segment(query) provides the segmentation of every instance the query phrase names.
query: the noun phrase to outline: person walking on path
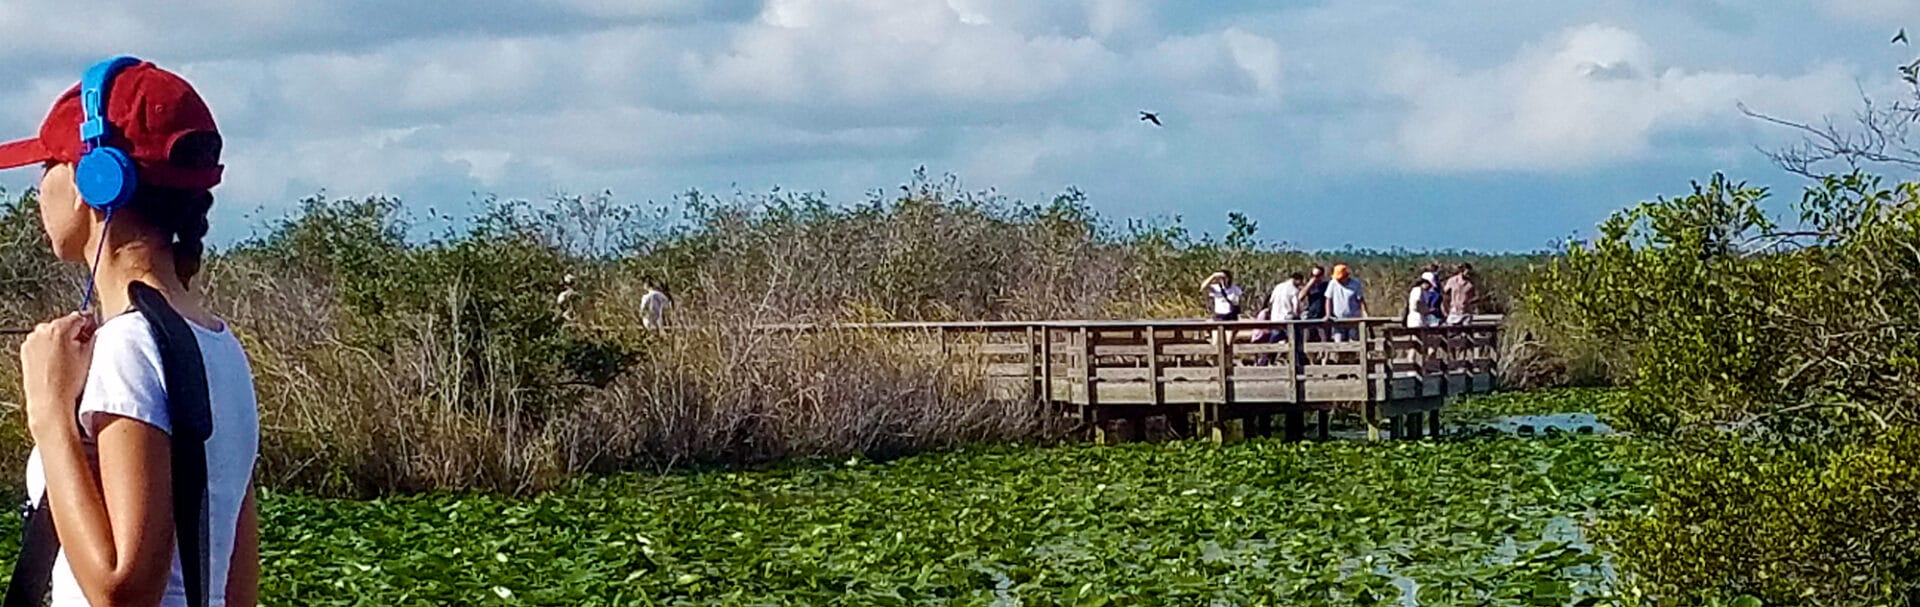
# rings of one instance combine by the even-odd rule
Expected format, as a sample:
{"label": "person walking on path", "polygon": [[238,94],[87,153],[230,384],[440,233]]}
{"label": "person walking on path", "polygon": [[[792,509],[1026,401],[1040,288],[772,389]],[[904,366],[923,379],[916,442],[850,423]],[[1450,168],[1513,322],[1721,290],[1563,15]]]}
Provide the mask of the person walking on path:
{"label": "person walking on path", "polygon": [[1446,280],[1442,289],[1443,293],[1444,308],[1446,313],[1446,324],[1454,326],[1468,324],[1477,305],[1478,294],[1473,267],[1470,263],[1460,263],[1454,275]]}
{"label": "person walking on path", "polygon": [[556,295],[556,304],[559,308],[563,321],[570,323],[575,320],[573,303],[579,294],[574,288],[575,274],[569,273],[563,276],[563,290]]}
{"label": "person walking on path", "polygon": [[642,313],[643,326],[648,329],[658,329],[666,326],[668,309],[673,305],[664,285],[650,279],[647,291],[640,300],[640,306]]}

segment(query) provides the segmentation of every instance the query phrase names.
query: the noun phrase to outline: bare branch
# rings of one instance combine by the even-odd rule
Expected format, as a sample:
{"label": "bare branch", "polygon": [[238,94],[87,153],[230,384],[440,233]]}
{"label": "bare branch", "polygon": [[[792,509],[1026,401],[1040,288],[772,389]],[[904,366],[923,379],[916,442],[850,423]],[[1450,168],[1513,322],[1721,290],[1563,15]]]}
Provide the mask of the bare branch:
{"label": "bare branch", "polygon": [[1802,141],[1778,149],[1761,151],[1775,164],[1788,172],[1810,178],[1817,178],[1821,172],[1818,165],[1836,161],[1844,163],[1849,170],[1858,169],[1864,164],[1885,164],[1920,170],[1920,151],[1907,142],[1911,124],[1920,117],[1920,104],[1897,102],[1887,107],[1880,107],[1862,90],[1862,110],[1856,113],[1853,124],[1844,129],[1830,118],[1825,118],[1818,124],[1789,120],[1754,110],[1743,103],[1737,103],[1736,107],[1743,115],[1799,133]]}
{"label": "bare branch", "polygon": [[[1805,246],[1799,239],[1826,239],[1833,235],[1824,232],[1816,231],[1785,231],[1758,234],[1748,238],[1741,242],[1736,248],[1745,252],[1748,256],[1772,251],[1782,247],[1791,246]],[[1751,247],[1765,243],[1758,248]]]}
{"label": "bare branch", "polygon": [[1805,411],[1826,408],[1834,408],[1851,409],[1864,414],[1869,418],[1873,420],[1882,432],[1891,430],[1891,425],[1881,415],[1865,406],[1857,403],[1841,402],[1831,403],[1807,403],[1785,407],[1760,414],[1736,422],[1732,425],[1737,428],[1744,428],[1769,418]]}

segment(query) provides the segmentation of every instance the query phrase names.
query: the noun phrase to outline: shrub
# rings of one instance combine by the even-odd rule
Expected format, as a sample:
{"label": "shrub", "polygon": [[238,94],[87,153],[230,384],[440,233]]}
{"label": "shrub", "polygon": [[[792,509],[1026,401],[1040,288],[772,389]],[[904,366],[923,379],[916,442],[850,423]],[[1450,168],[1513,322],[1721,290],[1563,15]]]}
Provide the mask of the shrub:
{"label": "shrub", "polygon": [[1686,196],[1649,202],[1609,218],[1593,243],[1574,243],[1530,286],[1527,307],[1577,339],[1615,346],[1630,362],[1631,398],[1615,417],[1631,430],[1673,437],[1651,508],[1612,527],[1628,579],[1660,604],[1681,604],[1744,591],[1778,601],[1830,605],[1882,604],[1920,591],[1914,567],[1920,520],[1913,509],[1920,401],[1913,386],[1920,316],[1920,257],[1913,254],[1920,231],[1920,189],[1911,183],[1884,189],[1877,179],[1856,173],[1822,179],[1801,199],[1801,230],[1785,231],[1759,207],[1767,192],[1716,177]]}
{"label": "shrub", "polygon": [[[390,355],[410,340],[438,339],[435,349],[455,358],[460,377],[444,377],[448,390],[491,383],[512,388],[499,396],[510,398],[537,420],[564,399],[579,397],[581,387],[603,387],[612,381],[633,355],[628,349],[567,326],[556,297],[564,288],[571,261],[510,205],[494,206],[467,232],[413,247],[404,242],[405,223],[397,218],[397,202],[378,198],[359,201],[308,200],[299,218],[283,222],[265,238],[243,245],[243,252],[269,260],[280,270],[315,276],[333,287],[354,330],[345,337],[359,346]],[[456,395],[453,402],[470,402]]]}
{"label": "shrub", "polygon": [[1773,370],[1781,368],[1786,353],[1767,338],[1765,307],[1780,300],[1784,275],[1801,268],[1784,259],[1751,259],[1739,253],[1740,242],[1774,226],[1758,208],[1767,191],[1730,182],[1717,174],[1710,183],[1681,198],[1662,198],[1613,215],[1599,227],[1600,237],[1590,245],[1575,242],[1547,270],[1528,295],[1528,305],[1548,324],[1557,325],[1595,349],[1617,347],[1628,350],[1635,384],[1659,391],[1625,413],[1627,423],[1646,429],[1664,428],[1730,413],[1722,408],[1778,400]]}
{"label": "shrub", "polygon": [[1830,449],[1772,443],[1720,433],[1688,435],[1663,458],[1652,513],[1615,522],[1608,530],[1624,568],[1633,572],[1640,591],[1660,599],[1660,604],[1687,605],[1742,593],[1758,596],[1773,605],[1913,605],[1920,570],[1920,454],[1920,432],[1905,428],[1892,433]]}
{"label": "shrub", "polygon": [[6,293],[7,297],[0,297],[0,321],[5,321],[9,327],[27,326],[29,320],[42,320],[70,310],[77,305],[85,283],[83,274],[54,258],[41,221],[38,202],[32,191],[11,200],[0,189],[0,292]]}

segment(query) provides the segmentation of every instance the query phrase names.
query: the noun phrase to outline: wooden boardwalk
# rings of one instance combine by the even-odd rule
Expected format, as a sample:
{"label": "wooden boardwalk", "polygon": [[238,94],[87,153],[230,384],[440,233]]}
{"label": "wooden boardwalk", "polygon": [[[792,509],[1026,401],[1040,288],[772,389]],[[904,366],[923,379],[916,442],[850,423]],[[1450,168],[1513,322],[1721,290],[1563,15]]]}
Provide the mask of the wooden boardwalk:
{"label": "wooden boardwalk", "polygon": [[[1315,417],[1314,434],[1327,438],[1331,413],[1348,410],[1363,419],[1368,438],[1413,438],[1441,432],[1440,411],[1449,396],[1490,392],[1496,388],[1500,319],[1493,316],[1459,327],[1408,328],[1398,319],[1373,318],[1336,321],[1210,321],[1198,320],[894,323],[766,327],[807,332],[853,328],[918,334],[915,346],[982,375],[995,398],[1048,405],[1090,424],[1103,439],[1144,437],[1148,419],[1160,417],[1177,436],[1204,435],[1224,440],[1227,421],[1238,420],[1246,435],[1272,435],[1277,420],[1286,438],[1306,438],[1308,414]],[[1256,329],[1278,332],[1280,340],[1252,344],[1247,340]]]}

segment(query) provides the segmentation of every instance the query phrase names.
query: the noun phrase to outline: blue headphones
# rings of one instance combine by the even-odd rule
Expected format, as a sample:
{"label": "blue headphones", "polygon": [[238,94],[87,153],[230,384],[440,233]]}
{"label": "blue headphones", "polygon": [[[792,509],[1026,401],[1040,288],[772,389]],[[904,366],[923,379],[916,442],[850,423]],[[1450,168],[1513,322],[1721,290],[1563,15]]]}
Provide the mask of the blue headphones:
{"label": "blue headphones", "polygon": [[117,56],[98,63],[87,70],[80,84],[80,93],[83,116],[80,132],[86,151],[75,169],[76,186],[83,200],[93,208],[109,213],[131,201],[138,184],[136,165],[130,155],[108,143],[113,128],[107,119],[107,97],[112,78],[121,70],[142,63],[139,59],[129,56]]}
{"label": "blue headphones", "polygon": [[[94,64],[83,76],[80,87],[83,121],[80,127],[80,134],[86,150],[75,169],[75,182],[81,198],[91,207],[104,213],[108,224],[112,221],[114,211],[128,203],[133,197],[138,185],[136,165],[130,155],[108,143],[113,128],[107,119],[107,96],[112,78],[120,71],[139,64],[141,60],[128,56],[119,56]],[[97,283],[94,276],[107,239],[103,236],[97,246],[80,309],[88,310],[92,304]]]}

